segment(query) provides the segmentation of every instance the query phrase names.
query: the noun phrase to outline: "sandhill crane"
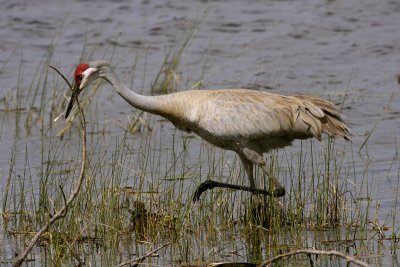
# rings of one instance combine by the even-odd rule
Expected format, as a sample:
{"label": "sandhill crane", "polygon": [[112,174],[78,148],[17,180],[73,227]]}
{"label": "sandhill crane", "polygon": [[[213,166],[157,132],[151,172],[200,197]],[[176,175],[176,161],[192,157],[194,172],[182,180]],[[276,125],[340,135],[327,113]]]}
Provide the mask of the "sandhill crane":
{"label": "sandhill crane", "polygon": [[[146,96],[135,93],[126,87],[117,76],[113,68],[106,61],[95,61],[79,64],[75,71],[75,82],[73,92],[66,113],[67,118],[79,93],[93,81],[99,78],[106,80],[129,104],[138,109],[165,117],[181,130],[195,133],[203,139],[214,145],[223,149],[235,151],[241,160],[250,182],[250,187],[218,182],[207,180],[198,187],[194,195],[194,200],[198,200],[203,192],[214,187],[222,187],[248,191],[278,197],[284,196],[286,190],[275,177],[268,176],[268,172],[263,154],[271,150],[291,145],[292,141],[296,139],[306,139],[314,137],[320,140],[323,133],[350,141],[350,134],[341,114],[332,103],[317,97],[302,95],[288,96],[244,89],[194,90],[155,96]],[[256,189],[253,173],[254,164],[261,168],[271,181],[272,190]]]}

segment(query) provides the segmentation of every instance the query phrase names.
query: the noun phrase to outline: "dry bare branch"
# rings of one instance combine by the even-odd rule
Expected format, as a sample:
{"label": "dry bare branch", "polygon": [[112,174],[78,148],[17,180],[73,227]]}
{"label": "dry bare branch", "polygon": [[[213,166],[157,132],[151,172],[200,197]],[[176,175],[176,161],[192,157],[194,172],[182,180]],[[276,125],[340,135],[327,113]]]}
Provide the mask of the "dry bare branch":
{"label": "dry bare branch", "polygon": [[299,254],[316,255],[320,255],[335,256],[340,257],[344,259],[349,263],[352,263],[359,266],[365,267],[369,267],[370,265],[362,261],[361,261],[354,257],[345,254],[338,251],[332,251],[334,250],[328,251],[319,250],[307,249],[301,249],[279,255],[273,258],[263,262],[260,266],[268,266],[272,263],[284,258]]}
{"label": "dry bare branch", "polygon": [[122,263],[117,266],[117,267],[121,267],[130,264],[138,264],[148,257],[165,247],[171,244],[171,242],[169,242],[149,252],[142,256],[135,259],[129,260]]}
{"label": "dry bare branch", "polygon": [[[68,199],[65,201],[65,196],[63,190],[62,192],[64,199],[64,206],[53,215],[50,219],[35,235],[31,240],[28,245],[19,255],[14,266],[19,267],[23,262],[32,249],[38,241],[39,238],[59,219],[65,217],[69,207],[79,193],[85,177],[86,161],[86,130],[85,117],[83,112],[79,104],[79,100],[77,102],[80,114],[81,134],[82,143],[81,160],[81,166],[80,171],[79,178],[75,186]],[[52,67],[55,70],[67,81],[64,75],[62,75],[56,68]],[[71,85],[67,82],[70,87]]]}

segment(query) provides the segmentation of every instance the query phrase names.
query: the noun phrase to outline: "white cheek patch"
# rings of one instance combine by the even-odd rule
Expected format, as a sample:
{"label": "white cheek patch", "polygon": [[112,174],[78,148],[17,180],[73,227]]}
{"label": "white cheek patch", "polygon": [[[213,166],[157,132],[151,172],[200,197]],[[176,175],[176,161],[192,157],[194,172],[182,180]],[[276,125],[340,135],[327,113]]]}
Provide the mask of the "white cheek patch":
{"label": "white cheek patch", "polygon": [[83,77],[88,77],[93,73],[97,71],[97,68],[94,68],[93,67],[86,69],[82,74],[85,76]]}
{"label": "white cheek patch", "polygon": [[83,72],[82,73],[83,77],[80,85],[80,89],[82,89],[87,86],[92,81],[98,78],[98,75],[93,75],[93,73],[96,73],[98,69],[92,67],[87,69]]}

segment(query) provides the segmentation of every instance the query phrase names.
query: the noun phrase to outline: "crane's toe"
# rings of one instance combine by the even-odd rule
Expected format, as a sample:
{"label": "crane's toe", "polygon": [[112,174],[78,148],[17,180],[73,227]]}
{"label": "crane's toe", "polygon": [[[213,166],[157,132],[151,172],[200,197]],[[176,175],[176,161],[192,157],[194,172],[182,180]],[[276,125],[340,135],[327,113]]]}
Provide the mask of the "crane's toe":
{"label": "crane's toe", "polygon": [[273,196],[276,197],[283,197],[285,194],[285,188],[283,187],[280,187],[276,188],[273,192]]}
{"label": "crane's toe", "polygon": [[206,180],[206,181],[199,185],[196,190],[193,197],[193,202],[198,202],[202,193],[208,190],[218,186],[219,183],[211,180]]}

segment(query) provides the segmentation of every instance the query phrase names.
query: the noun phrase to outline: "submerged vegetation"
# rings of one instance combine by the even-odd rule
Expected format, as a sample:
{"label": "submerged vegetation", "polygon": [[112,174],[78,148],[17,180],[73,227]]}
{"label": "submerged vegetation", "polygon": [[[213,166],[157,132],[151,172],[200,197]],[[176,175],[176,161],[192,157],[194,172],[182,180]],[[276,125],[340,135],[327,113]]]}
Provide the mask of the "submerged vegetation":
{"label": "submerged vegetation", "polygon": [[[100,265],[115,266],[145,261],[151,263],[189,266],[197,264],[201,266],[211,262],[246,262],[258,264],[275,256],[298,249],[336,250],[372,264],[379,264],[383,246],[396,256],[399,236],[395,206],[393,216],[384,222],[379,221],[379,204],[372,201],[374,188],[370,188],[368,169],[359,171],[352,146],[329,139],[320,144],[315,141],[301,141],[298,147],[285,149],[268,155],[270,174],[278,177],[288,190],[284,198],[265,198],[252,196],[248,193],[223,190],[211,190],[196,204],[191,201],[196,185],[208,178],[242,184],[247,181],[237,159],[230,153],[213,147],[191,135],[174,130],[165,120],[157,121],[137,111],[127,120],[107,122],[94,110],[101,110],[102,103],[96,98],[101,82],[83,95],[80,102],[87,115],[87,132],[88,138],[85,177],[80,193],[65,213],[65,217],[55,222],[40,238],[25,263],[33,265]],[[8,175],[2,182],[0,246],[0,263],[14,263],[16,255],[26,247],[30,240],[66,202],[66,197],[74,188],[79,173],[81,146],[78,110],[65,122],[63,116],[68,100],[63,94],[69,90],[61,78],[49,70],[48,65],[53,63],[52,52],[48,52],[38,66],[36,74],[27,86],[19,79],[14,92],[8,92],[1,96],[2,114],[0,136],[2,140],[9,130],[4,121],[14,120],[14,134],[10,146]],[[167,54],[165,61],[153,83],[153,92],[164,93],[178,89],[182,78],[178,74],[179,60],[192,35],[188,36]],[[342,266],[344,259],[306,254],[290,257],[294,265],[316,262],[320,264]],[[262,173],[257,169],[258,187],[268,187]],[[90,56],[92,52],[84,50],[82,58]],[[125,76],[134,77],[133,69]]]}

